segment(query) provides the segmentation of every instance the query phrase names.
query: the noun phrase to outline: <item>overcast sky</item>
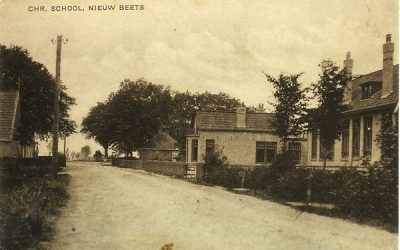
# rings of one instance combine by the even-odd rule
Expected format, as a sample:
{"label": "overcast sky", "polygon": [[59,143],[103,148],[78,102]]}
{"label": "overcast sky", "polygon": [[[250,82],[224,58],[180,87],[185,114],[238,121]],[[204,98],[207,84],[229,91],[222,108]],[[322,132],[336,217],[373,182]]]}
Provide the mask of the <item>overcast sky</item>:
{"label": "overcast sky", "polygon": [[[54,75],[55,67],[55,46],[49,41],[60,33],[69,40],[62,49],[61,79],[68,88],[68,92],[77,99],[78,105],[72,108],[71,116],[79,125],[91,106],[106,99],[110,92],[117,90],[120,82],[126,78],[134,79],[142,77],[154,83],[168,85],[175,91],[195,91],[225,92],[249,105],[264,103],[271,98],[271,87],[266,82],[263,72],[276,75],[281,72],[292,73],[305,72],[301,79],[307,85],[316,80],[319,72],[318,63],[323,59],[331,59],[342,66],[346,52],[350,51],[354,60],[354,74],[363,74],[382,68],[382,47],[386,34],[391,33],[396,44],[395,62],[397,63],[398,29],[398,8],[396,0],[336,0],[295,1],[291,0],[236,1],[232,0],[186,0],[90,1],[72,0],[68,1],[0,0],[0,43],[7,45],[20,45],[29,51],[34,60],[43,63]],[[144,4],[144,11],[89,11],[87,6],[97,4],[116,5],[116,10],[120,4]],[[74,134],[68,141],[69,150],[78,151],[88,143],[93,149],[101,148],[92,141],[86,141],[82,134]],[[51,5],[80,5],[83,12],[51,12]],[[47,12],[29,12],[29,6],[45,6]],[[41,146],[41,154],[47,154],[47,150]]]}

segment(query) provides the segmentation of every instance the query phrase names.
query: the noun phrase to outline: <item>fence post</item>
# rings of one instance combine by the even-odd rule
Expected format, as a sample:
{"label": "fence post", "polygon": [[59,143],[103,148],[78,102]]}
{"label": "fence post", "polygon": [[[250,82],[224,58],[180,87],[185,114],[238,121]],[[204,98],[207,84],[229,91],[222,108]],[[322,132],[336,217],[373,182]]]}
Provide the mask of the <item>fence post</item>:
{"label": "fence post", "polygon": [[241,188],[244,188],[245,177],[246,175],[246,171],[242,171],[241,173],[242,173]]}
{"label": "fence post", "polygon": [[311,202],[312,194],[312,181],[313,173],[312,169],[308,169],[307,174],[307,189],[306,193],[307,193],[306,203],[308,206]]}

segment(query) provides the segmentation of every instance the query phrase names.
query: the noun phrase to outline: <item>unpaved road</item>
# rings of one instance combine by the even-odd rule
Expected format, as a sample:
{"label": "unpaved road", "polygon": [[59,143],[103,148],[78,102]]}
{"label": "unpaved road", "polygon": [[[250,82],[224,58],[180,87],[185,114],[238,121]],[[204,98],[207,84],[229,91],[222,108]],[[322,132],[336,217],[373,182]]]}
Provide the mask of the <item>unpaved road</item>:
{"label": "unpaved road", "polygon": [[72,177],[70,188],[70,199],[63,211],[56,227],[56,237],[47,247],[53,249],[160,249],[164,244],[173,243],[173,249],[287,249],[397,249],[397,235],[371,227],[359,225],[345,221],[306,213],[299,214],[296,210],[282,205],[248,196],[231,193],[218,187],[206,187],[167,177],[152,175],[129,169],[123,169],[95,164],[69,163],[68,172]]}

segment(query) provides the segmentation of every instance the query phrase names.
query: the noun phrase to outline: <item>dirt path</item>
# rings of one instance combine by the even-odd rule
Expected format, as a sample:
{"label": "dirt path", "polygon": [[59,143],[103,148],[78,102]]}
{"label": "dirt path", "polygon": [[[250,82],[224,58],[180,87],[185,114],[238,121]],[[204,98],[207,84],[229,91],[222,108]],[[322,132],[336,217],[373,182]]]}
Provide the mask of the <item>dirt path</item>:
{"label": "dirt path", "polygon": [[164,244],[173,243],[173,249],[325,249],[397,249],[397,235],[371,227],[358,225],[338,219],[334,219],[306,213],[299,214],[296,210],[268,201],[263,201],[253,197],[231,193],[217,187],[206,187],[167,177],[151,175],[137,171],[93,164],[69,163],[68,173],[72,175],[70,190],[71,197],[63,212],[56,229],[57,235],[48,248],[55,249],[160,249]]}

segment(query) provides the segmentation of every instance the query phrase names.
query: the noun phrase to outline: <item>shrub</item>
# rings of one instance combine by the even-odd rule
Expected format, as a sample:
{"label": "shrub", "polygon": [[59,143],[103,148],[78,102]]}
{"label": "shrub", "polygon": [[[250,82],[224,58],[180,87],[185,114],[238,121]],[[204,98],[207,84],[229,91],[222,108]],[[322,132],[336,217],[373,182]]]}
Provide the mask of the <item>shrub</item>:
{"label": "shrub", "polygon": [[29,171],[24,171],[28,168],[16,168],[18,169],[8,173],[2,177],[2,186],[0,190],[0,248],[9,249],[19,249],[34,248],[39,242],[47,237],[51,231],[54,217],[59,213],[59,209],[65,202],[68,196],[66,189],[69,181],[69,175],[55,175],[42,173],[43,169],[38,172],[29,167]]}
{"label": "shrub", "polygon": [[270,169],[266,167],[262,166],[254,166],[256,167],[250,169],[246,172],[245,183],[245,187],[255,190],[265,190],[270,179]]}
{"label": "shrub", "polygon": [[269,194],[282,199],[293,201],[304,201],[305,199],[307,184],[307,170],[300,168],[295,168],[283,174],[277,176],[277,178],[271,179],[270,183],[268,183],[267,190]]}
{"label": "shrub", "polygon": [[312,193],[311,202],[330,203],[334,203],[336,198],[335,190],[339,187],[342,182],[341,180],[342,176],[342,171],[333,171],[317,170],[312,171],[311,181]]}
{"label": "shrub", "polygon": [[[369,220],[377,220],[397,227],[398,215],[398,167],[396,161],[383,161],[373,164],[365,163],[364,169],[358,168],[342,168],[335,171],[313,170],[311,178],[312,193],[311,202],[328,203],[334,204],[334,212],[362,221]],[[303,167],[296,167],[292,161],[285,159],[283,154],[278,157],[271,167],[259,166],[249,169],[238,168],[229,166],[221,151],[208,156],[204,165],[204,170],[207,174],[206,182],[211,183],[229,188],[240,187],[242,179],[241,172],[246,172],[245,187],[255,190],[261,190],[274,197],[289,201],[306,201],[309,170]]]}
{"label": "shrub", "polygon": [[398,181],[397,171],[387,168],[380,163],[369,165],[366,172],[359,170],[354,170],[346,173],[341,186],[337,190],[336,208],[341,212],[361,220],[370,219],[374,219],[395,225],[397,225],[398,217],[398,188],[397,179]]}
{"label": "shrub", "polygon": [[93,157],[94,161],[101,161],[103,157],[103,155],[100,150],[96,150],[94,154],[93,153]]}
{"label": "shrub", "polygon": [[211,182],[211,175],[212,177],[214,171],[221,171],[221,173],[215,174],[215,178],[219,179],[219,174],[222,174],[227,169],[225,168],[229,166],[228,160],[227,162],[227,157],[223,155],[222,151],[214,150],[214,151],[207,153],[203,156],[205,162],[203,166],[203,180],[207,182]]}
{"label": "shrub", "polygon": [[291,152],[287,151],[284,152],[280,153],[276,156],[276,157],[273,163],[271,164],[270,171],[271,176],[277,177],[285,175],[285,173],[295,170],[296,166],[295,161],[294,163],[293,158]]}
{"label": "shrub", "polygon": [[203,180],[209,183],[216,185],[219,185],[227,188],[231,188],[240,187],[241,185],[242,178],[239,173],[242,170],[239,168],[237,168],[226,166],[225,166],[216,167],[211,170],[213,171],[209,173],[207,178]]}

